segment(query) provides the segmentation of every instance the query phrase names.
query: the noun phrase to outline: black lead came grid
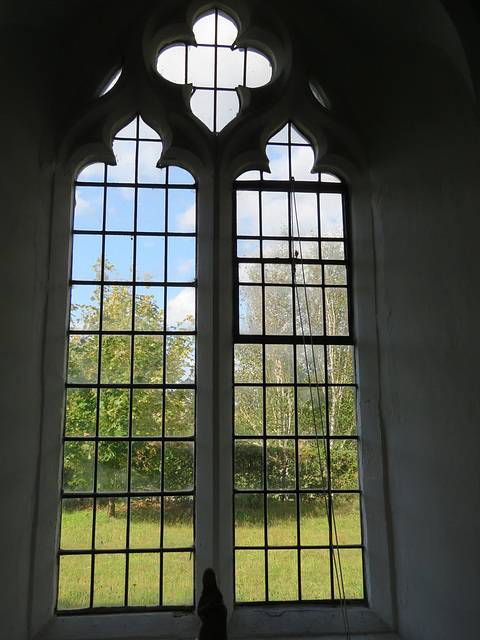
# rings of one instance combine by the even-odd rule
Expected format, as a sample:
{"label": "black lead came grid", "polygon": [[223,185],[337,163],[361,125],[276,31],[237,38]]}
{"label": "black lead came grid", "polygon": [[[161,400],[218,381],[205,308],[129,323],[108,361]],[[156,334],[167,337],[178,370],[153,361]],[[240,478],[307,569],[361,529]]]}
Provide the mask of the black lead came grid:
{"label": "black lead came grid", "polygon": [[[92,164],[82,171],[76,182],[73,236],[71,294],[62,504],[62,523],[59,556],[59,585],[57,609],[63,613],[107,607],[191,607],[194,603],[194,523],[196,280],[196,186],[191,175],[179,167],[156,168],[162,149],[159,136],[138,117],[117,134],[114,143],[117,165]],[[175,518],[182,518],[182,536],[177,535]],[[141,528],[146,519],[155,524]],[[71,586],[71,575],[75,575],[75,590]]]}
{"label": "black lead came grid", "polygon": [[364,601],[362,541],[360,510],[361,495],[358,483],[353,339],[351,329],[345,209],[345,185],[332,174],[310,174],[313,157],[309,143],[289,124],[266,145],[272,174],[256,171],[246,173],[236,182],[236,260],[237,306],[234,375],[235,592],[237,604],[298,601]]}

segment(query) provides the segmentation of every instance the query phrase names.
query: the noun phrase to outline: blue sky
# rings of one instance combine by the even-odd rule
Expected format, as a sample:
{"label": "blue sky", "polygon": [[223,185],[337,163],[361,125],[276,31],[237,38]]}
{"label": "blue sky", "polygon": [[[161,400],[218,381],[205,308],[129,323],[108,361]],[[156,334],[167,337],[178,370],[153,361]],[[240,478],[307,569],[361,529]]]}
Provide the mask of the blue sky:
{"label": "blue sky", "polygon": [[[140,120],[140,137],[149,138],[138,143],[138,175],[135,176],[136,141],[125,139],[135,135],[135,124],[131,123],[118,132],[112,147],[118,164],[106,167],[108,183],[123,186],[78,185],[75,194],[74,230],[89,231],[88,235],[74,234],[72,278],[78,280],[91,280],[95,278],[92,268],[101,256],[102,246],[102,231],[104,200],[106,215],[105,260],[115,267],[109,278],[125,281],[149,281],[153,285],[149,290],[163,307],[163,291],[154,284],[165,281],[173,285],[180,282],[193,282],[195,278],[195,238],[187,236],[159,236],[155,233],[192,233],[196,232],[195,189],[174,187],[194,183],[193,176],[179,167],[170,167],[168,171],[168,190],[152,186],[167,183],[167,171],[156,166],[162,150],[162,144],[157,133]],[[275,255],[288,255],[288,242],[269,241],[268,236],[288,236],[288,194],[267,191],[262,193],[262,224],[265,249]],[[239,191],[237,202],[237,222],[239,235],[258,235],[260,218],[257,192]],[[342,199],[340,194],[320,194],[321,233],[325,238],[342,237]],[[172,325],[195,313],[195,291],[193,287],[174,287],[167,291],[167,318]],[[300,235],[315,238],[319,236],[316,194],[298,193],[295,197]],[[313,150],[299,133],[293,130],[293,141],[304,145],[292,147],[292,169],[296,180],[317,180],[317,175],[311,173],[314,160]],[[271,172],[265,175],[266,179],[289,180],[288,147],[268,143],[267,148]],[[78,181],[104,182],[105,164],[95,163],[84,168],[79,175]],[[239,255],[254,256],[259,254],[258,241],[241,241]],[[90,304],[92,287],[76,287],[75,302]],[[303,242],[301,252],[310,257],[318,257],[318,245],[314,242]],[[201,26],[195,33],[203,41],[208,41],[210,15]],[[236,27],[226,20],[223,41],[236,36]],[[272,142],[287,143],[287,126],[272,138]],[[134,225],[135,197],[137,197],[137,231],[146,235],[133,235]],[[258,63],[264,70],[263,82],[267,76],[265,62],[270,69],[268,61],[259,54]],[[258,178],[259,172],[247,172],[241,178]],[[136,273],[132,273],[134,242],[136,250]],[[322,180],[339,181],[324,173]],[[134,188],[136,180],[141,186]],[[168,230],[166,211],[168,207]],[[167,255],[165,274],[165,251]]]}

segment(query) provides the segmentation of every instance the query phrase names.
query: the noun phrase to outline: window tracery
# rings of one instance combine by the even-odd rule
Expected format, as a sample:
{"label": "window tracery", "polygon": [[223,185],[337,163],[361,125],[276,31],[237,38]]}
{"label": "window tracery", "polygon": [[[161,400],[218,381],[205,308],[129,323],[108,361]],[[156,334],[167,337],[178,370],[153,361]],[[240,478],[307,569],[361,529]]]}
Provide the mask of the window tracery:
{"label": "window tracery", "polygon": [[239,112],[240,102],[235,88],[242,86],[253,88],[267,84],[271,77],[271,64],[265,56],[250,48],[239,48],[234,45],[238,30],[233,20],[218,10],[205,14],[197,19],[193,26],[196,45],[173,44],[160,51],[157,62],[157,71],[165,78],[179,84],[192,84],[193,90],[190,100],[191,111],[213,132],[220,132]]}
{"label": "window tracery", "polygon": [[[304,69],[298,62],[289,70],[287,46],[284,56],[273,57],[267,66],[275,63],[275,78],[268,76],[272,92],[256,101],[254,80],[243,84],[252,89],[252,102],[243,100],[240,112],[237,103],[226,118],[211,106],[203,121],[208,127],[201,127],[191,113],[196,107],[184,109],[190,98],[179,85],[193,80],[187,75],[189,55],[201,45],[197,38],[197,45],[183,44],[180,48],[184,72],[172,83],[167,83],[161,73],[156,77],[164,83],[151,83],[147,72],[142,71],[138,56],[134,64],[126,60],[120,80],[83,114],[67,138],[64,147],[69,166],[74,168],[92,161],[112,163],[113,155],[108,143],[118,128],[128,123],[134,114],[139,114],[160,136],[162,141],[146,140],[154,152],[146,151],[152,172],[162,176],[168,169],[173,176],[176,163],[193,174],[198,185],[199,232],[202,240],[198,245],[198,282],[203,295],[198,297],[197,316],[199,323],[198,361],[208,354],[208,364],[199,365],[199,380],[204,389],[198,398],[197,453],[196,461],[205,476],[205,488],[199,489],[199,498],[207,516],[197,521],[197,539],[202,541],[196,552],[198,563],[196,592],[202,567],[210,564],[224,567],[219,573],[227,603],[232,606],[234,600],[233,550],[234,528],[231,511],[226,513],[215,493],[220,486],[229,493],[233,483],[231,433],[224,434],[224,425],[231,423],[233,400],[232,373],[233,351],[231,337],[234,318],[232,295],[237,274],[230,271],[234,259],[232,189],[233,179],[239,175],[235,188],[248,190],[248,183],[258,182],[260,192],[272,178],[288,184],[292,175],[285,167],[290,163],[297,180],[327,189],[329,184],[337,194],[345,191],[345,183],[332,173],[342,145],[332,132],[324,133],[325,114],[309,88]],[[309,136],[311,148],[300,135],[293,153],[274,155],[285,142],[271,137],[290,120]],[[121,173],[130,161],[128,152],[121,149],[121,135],[112,148],[118,162],[116,167],[106,169],[110,180],[122,189],[137,188]],[[300,634],[307,628],[321,628],[316,609],[304,616],[302,624],[295,623],[295,610],[282,619]],[[249,633],[250,615],[263,619],[260,612],[234,612],[238,633]],[[207,90],[213,95],[221,91],[244,98],[245,93],[235,87],[216,86],[204,87],[198,82],[197,91]],[[323,240],[337,252],[337,260],[345,260],[341,246],[343,238],[330,237]],[[205,457],[205,450],[214,447],[220,460],[218,469],[209,469],[210,453]],[[137,283],[128,276],[124,282],[99,282],[105,288],[125,285],[125,290]],[[239,58],[231,44],[214,41],[203,45],[221,48]],[[168,636],[172,631],[172,619],[165,611],[161,634]],[[161,42],[159,60],[168,51],[173,40],[171,36]],[[204,390],[215,380],[219,385],[210,398],[205,398]],[[243,75],[248,65],[248,56],[256,53],[244,47]],[[271,619],[254,628],[260,634],[269,628]],[[297,251],[302,243],[308,254],[309,236],[297,241]],[[329,156],[319,173],[320,161],[327,148],[327,139]],[[96,167],[89,165],[79,177],[83,180]],[[204,278],[215,270],[211,288]],[[131,229],[120,228],[115,232],[126,237]],[[326,268],[322,287],[330,287]],[[334,589],[325,597],[335,599],[339,595]],[[217,533],[222,528],[226,539],[220,542]],[[217,396],[218,408],[212,409],[213,395]],[[145,186],[154,184],[144,172]],[[300,597],[305,601],[318,599],[315,592],[312,597]],[[329,260],[320,245],[321,260]],[[233,116],[232,127],[226,128],[227,119]],[[112,230],[107,225],[102,231],[107,236]],[[340,617],[334,610],[332,620],[339,621]],[[100,184],[93,176],[91,188]],[[355,598],[361,594],[351,592],[348,597]],[[258,52],[262,63],[268,59]],[[267,154],[270,160],[270,176],[268,172]],[[122,604],[129,603],[127,593]],[[279,64],[285,68],[277,74]],[[128,446],[134,451],[132,438]],[[214,375],[215,360],[219,366]],[[217,19],[222,13],[215,9]],[[216,175],[213,185],[210,175]],[[271,242],[266,236],[261,242]],[[318,173],[311,173],[312,165]],[[282,601],[274,597],[271,602]]]}

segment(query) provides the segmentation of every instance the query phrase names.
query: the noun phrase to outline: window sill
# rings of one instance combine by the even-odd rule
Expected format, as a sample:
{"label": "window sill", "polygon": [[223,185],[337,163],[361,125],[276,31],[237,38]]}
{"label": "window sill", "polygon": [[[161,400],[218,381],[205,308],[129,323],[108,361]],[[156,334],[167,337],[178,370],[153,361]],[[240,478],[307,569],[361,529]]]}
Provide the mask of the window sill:
{"label": "window sill", "polygon": [[[163,613],[104,614],[100,615],[55,617],[51,621],[36,638],[36,640],[122,640],[138,638],[149,640],[195,639],[198,635],[199,619],[194,613]],[[229,623],[229,640],[259,640],[271,638],[277,640],[292,640],[305,637],[315,640],[339,640],[344,632],[344,624],[342,612],[339,608],[306,606],[293,609],[282,607],[236,609],[231,616]],[[348,609],[348,623],[351,638],[361,637],[362,640],[401,640],[399,636],[391,631],[385,623],[366,607]]]}

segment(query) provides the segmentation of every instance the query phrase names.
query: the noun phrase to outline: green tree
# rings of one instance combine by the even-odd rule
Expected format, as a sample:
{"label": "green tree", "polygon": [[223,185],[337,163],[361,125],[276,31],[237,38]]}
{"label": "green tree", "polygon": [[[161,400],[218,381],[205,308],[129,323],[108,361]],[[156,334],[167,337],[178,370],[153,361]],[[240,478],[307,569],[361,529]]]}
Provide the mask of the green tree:
{"label": "green tree", "polygon": [[[250,383],[252,387],[237,387],[235,402],[236,431],[238,435],[261,435],[264,411],[267,435],[278,435],[277,445],[270,455],[269,472],[280,476],[273,482],[288,489],[288,482],[295,472],[295,456],[289,440],[281,438],[295,434],[295,405],[300,436],[322,435],[326,427],[327,406],[323,382],[328,381],[328,427],[330,436],[351,436],[356,434],[354,387],[353,347],[349,345],[328,345],[324,356],[323,346],[310,346],[308,335],[349,336],[348,300],[346,287],[346,270],[344,265],[336,264],[332,261],[324,267],[324,298],[318,284],[322,283],[322,272],[317,264],[296,265],[294,269],[285,265],[268,265],[268,284],[263,301],[260,287],[251,286],[241,289],[240,302],[241,331],[245,334],[260,335],[264,314],[267,335],[292,335],[295,321],[297,334],[305,333],[308,345],[298,350],[296,363],[291,345],[265,345],[265,381],[273,385],[266,388],[264,408],[261,388],[254,385],[262,382],[262,357],[260,345],[243,344],[237,345],[235,355],[236,383]],[[334,488],[351,488],[355,486],[357,474],[357,456],[355,439],[331,439],[328,452]],[[303,486],[319,487],[319,453],[316,441],[307,438],[299,443],[301,451],[299,472]],[[261,453],[258,442],[252,440],[252,451],[247,452],[247,447],[239,448],[252,459],[244,462],[238,459],[238,465],[247,469],[253,459]],[[244,279],[256,283],[256,265],[247,265],[244,271],[251,276]],[[293,367],[297,367],[297,381],[309,386],[299,387],[295,398]],[[320,444],[323,472],[325,473],[327,453]],[[296,286],[292,297],[292,284],[295,278]]]}
{"label": "green tree", "polygon": [[[147,287],[136,293],[133,319],[133,287],[115,284],[114,266],[106,264],[105,268],[107,277],[113,284],[95,288],[90,304],[72,305],[71,315],[76,318],[76,326],[82,333],[72,335],[69,344],[68,374],[69,382],[97,383],[100,364],[100,383],[108,385],[129,384],[133,366],[133,382],[144,385],[188,383],[194,381],[195,351],[194,336],[178,334],[165,337],[160,333],[164,328],[164,311]],[[162,459],[162,420],[166,435],[181,436],[193,433],[194,395],[192,389],[172,388],[167,390],[164,397],[162,389],[148,386],[133,389],[131,396],[129,388],[107,387],[101,388],[99,399],[95,388],[72,388],[68,390],[66,404],[66,435],[78,438],[95,436],[98,410],[98,460],[97,489],[106,492],[127,490],[128,442],[118,439],[129,435],[130,407],[132,402],[132,432],[133,436],[150,437],[153,440],[133,442],[131,452],[132,486],[137,490],[159,489]],[[64,488],[71,491],[91,491],[93,487],[93,470],[95,447],[93,442],[77,440],[66,443],[64,469]],[[98,335],[83,332],[99,331],[99,309],[102,309],[102,330],[107,331],[129,331],[134,321],[135,330],[153,332],[146,335],[135,335],[133,344],[130,335],[114,334],[102,335],[101,350]],[[193,329],[194,319],[188,316],[181,324],[183,331]],[[109,515],[115,515],[115,501],[113,497],[109,499]],[[97,274],[100,267],[98,263],[93,268]]]}

